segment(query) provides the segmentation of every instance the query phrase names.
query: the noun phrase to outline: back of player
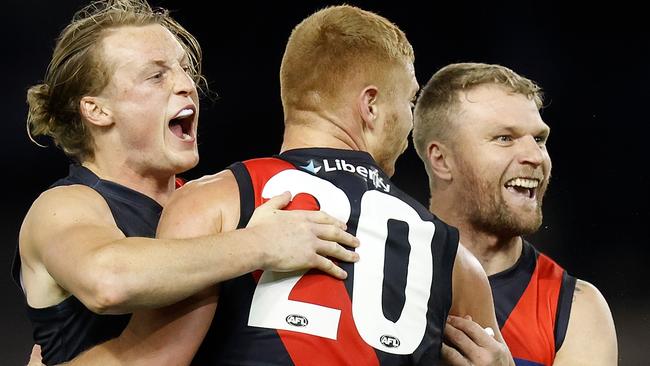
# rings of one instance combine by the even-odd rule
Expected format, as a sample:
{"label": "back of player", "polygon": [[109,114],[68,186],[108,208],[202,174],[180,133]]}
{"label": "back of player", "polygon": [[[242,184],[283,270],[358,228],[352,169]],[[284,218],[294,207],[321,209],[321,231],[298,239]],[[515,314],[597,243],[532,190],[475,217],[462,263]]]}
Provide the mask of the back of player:
{"label": "back of player", "polygon": [[286,151],[277,158],[257,159],[230,166],[239,184],[241,204],[240,228],[245,226],[253,210],[268,198],[288,190],[294,197],[289,209],[321,209],[347,223],[348,231],[359,238],[361,245],[357,250],[361,259],[355,264],[340,264],[349,274],[345,281],[336,280],[317,271],[282,273],[257,271],[222,284],[217,314],[207,338],[194,361],[198,364],[232,365],[433,365],[439,357],[442,333],[451,303],[451,283],[452,269],[458,246],[457,231],[438,220],[425,208],[394,186],[368,153],[348,150],[311,148]]}

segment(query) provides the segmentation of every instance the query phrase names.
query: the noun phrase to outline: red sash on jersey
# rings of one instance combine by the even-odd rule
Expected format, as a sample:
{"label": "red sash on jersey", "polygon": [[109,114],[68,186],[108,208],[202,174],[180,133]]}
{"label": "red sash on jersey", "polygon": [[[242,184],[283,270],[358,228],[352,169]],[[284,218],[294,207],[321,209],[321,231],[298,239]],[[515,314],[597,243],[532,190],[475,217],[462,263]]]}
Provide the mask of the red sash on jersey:
{"label": "red sash on jersey", "polygon": [[533,365],[532,362],[547,366],[552,366],[556,353],[554,331],[559,297],[563,276],[563,269],[548,257],[540,253],[537,259],[536,266],[526,289],[503,326],[501,332],[511,352],[513,358],[522,360],[522,365]]}

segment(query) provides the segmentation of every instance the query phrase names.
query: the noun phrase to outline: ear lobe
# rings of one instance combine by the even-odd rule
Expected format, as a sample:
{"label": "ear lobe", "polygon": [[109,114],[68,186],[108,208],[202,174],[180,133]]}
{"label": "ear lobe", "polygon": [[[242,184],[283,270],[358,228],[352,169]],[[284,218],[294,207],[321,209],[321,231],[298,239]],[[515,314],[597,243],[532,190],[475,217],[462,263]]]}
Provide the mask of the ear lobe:
{"label": "ear lobe", "polygon": [[432,141],[429,145],[427,151],[427,158],[431,167],[432,174],[434,174],[440,179],[448,181],[452,179],[452,171],[450,161],[450,155],[448,154],[448,150],[445,145],[437,141]]}
{"label": "ear lobe", "polygon": [[378,110],[377,101],[378,89],[375,85],[370,85],[363,89],[358,99],[358,108],[362,119],[366,125],[369,129],[373,129],[378,115]]}
{"label": "ear lobe", "polygon": [[101,127],[109,126],[113,123],[111,114],[109,109],[102,101],[100,97],[83,96],[80,101],[80,112],[84,119],[93,125]]}

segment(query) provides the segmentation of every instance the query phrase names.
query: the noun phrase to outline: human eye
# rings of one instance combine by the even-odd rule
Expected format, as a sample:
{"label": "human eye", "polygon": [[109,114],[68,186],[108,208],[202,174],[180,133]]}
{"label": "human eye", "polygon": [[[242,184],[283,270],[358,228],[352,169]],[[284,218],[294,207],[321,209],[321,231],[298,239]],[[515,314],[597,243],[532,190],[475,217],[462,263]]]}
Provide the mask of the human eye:
{"label": "human eye", "polygon": [[165,72],[163,71],[158,71],[149,76],[148,79],[156,82],[161,80],[164,78],[165,74]]}
{"label": "human eye", "polygon": [[543,134],[534,137],[535,141],[540,145],[545,145],[548,139],[548,135],[547,134]]}
{"label": "human eye", "polygon": [[507,143],[512,142],[513,139],[512,136],[508,135],[499,135],[494,138],[495,141],[501,143]]}

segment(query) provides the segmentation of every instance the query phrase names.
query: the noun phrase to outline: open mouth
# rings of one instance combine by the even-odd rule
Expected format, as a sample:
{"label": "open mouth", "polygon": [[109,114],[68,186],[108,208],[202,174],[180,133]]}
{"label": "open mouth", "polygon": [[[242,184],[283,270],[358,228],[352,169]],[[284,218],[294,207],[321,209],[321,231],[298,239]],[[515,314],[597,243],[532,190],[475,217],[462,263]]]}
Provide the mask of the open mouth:
{"label": "open mouth", "polygon": [[194,139],[193,132],[193,127],[195,111],[193,108],[186,107],[179,111],[174,118],[171,119],[169,123],[169,128],[173,134],[183,141],[190,141]]}
{"label": "open mouth", "polygon": [[504,184],[505,188],[510,192],[517,194],[526,198],[532,199],[536,197],[536,192],[538,187],[540,183],[540,180],[535,178],[525,178],[520,177],[511,179]]}

